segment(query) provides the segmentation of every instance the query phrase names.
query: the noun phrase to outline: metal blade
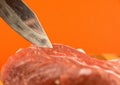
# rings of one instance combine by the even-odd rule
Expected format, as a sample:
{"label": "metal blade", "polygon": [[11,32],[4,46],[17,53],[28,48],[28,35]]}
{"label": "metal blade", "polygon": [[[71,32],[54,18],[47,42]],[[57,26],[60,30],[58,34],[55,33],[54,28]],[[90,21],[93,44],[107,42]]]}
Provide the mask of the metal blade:
{"label": "metal blade", "polygon": [[45,32],[43,28],[39,22],[37,18],[33,12],[20,0],[0,0],[0,15],[9,25],[10,26],[18,33],[23,37],[32,43],[40,47],[45,47],[52,48],[52,45]]}

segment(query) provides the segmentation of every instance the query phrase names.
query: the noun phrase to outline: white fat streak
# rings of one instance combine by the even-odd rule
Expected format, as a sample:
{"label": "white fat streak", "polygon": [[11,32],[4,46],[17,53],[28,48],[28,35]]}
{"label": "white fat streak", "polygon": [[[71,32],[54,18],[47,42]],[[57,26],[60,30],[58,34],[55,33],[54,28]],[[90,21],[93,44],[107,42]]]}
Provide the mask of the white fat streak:
{"label": "white fat streak", "polygon": [[28,81],[33,78],[37,77],[39,75],[37,73],[33,73],[33,74],[28,77],[30,78],[27,78]]}
{"label": "white fat streak", "polygon": [[116,66],[112,66],[114,69],[119,70],[120,68],[119,66],[119,68]]}
{"label": "white fat streak", "polygon": [[81,65],[87,65],[85,62],[81,61],[81,62],[75,59],[74,61]]}
{"label": "white fat streak", "polygon": [[85,76],[92,74],[92,70],[87,68],[82,68],[84,69],[80,69],[79,74],[80,75],[87,75]]}
{"label": "white fat streak", "polygon": [[60,85],[60,80],[58,78],[56,81],[55,79],[55,84],[58,85]]}
{"label": "white fat streak", "polygon": [[[112,74],[117,77],[120,78],[120,75],[111,70],[105,70],[103,69],[105,71],[106,72]],[[101,69],[102,69],[102,68],[98,67],[100,66],[93,65],[92,67],[94,68]]]}
{"label": "white fat streak", "polygon": [[72,60],[77,63],[81,65],[87,66],[86,65],[88,64],[86,62],[78,60],[78,57],[68,57],[68,59]]}
{"label": "white fat streak", "polygon": [[22,65],[27,64],[25,63],[31,61],[29,59],[27,60],[21,61],[21,62],[16,64],[15,66],[18,67]]}
{"label": "white fat streak", "polygon": [[82,49],[78,48],[77,50],[85,54],[87,53]]}
{"label": "white fat streak", "polygon": [[106,72],[114,75],[119,78],[120,78],[120,75],[119,75],[113,71],[109,70],[105,70]]}
{"label": "white fat streak", "polygon": [[20,52],[22,49],[23,48],[21,48],[17,50],[16,53]]}
{"label": "white fat streak", "polygon": [[21,61],[21,62],[15,65],[17,67],[25,64],[26,62],[25,61]]}
{"label": "white fat streak", "polygon": [[91,66],[91,67],[99,69],[101,69],[99,66],[95,65]]}

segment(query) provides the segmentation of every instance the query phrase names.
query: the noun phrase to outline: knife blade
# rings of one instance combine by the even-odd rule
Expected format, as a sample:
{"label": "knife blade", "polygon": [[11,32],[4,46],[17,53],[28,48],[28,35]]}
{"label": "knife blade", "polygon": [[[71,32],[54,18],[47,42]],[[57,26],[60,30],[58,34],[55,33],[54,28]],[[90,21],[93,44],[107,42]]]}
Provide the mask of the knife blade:
{"label": "knife blade", "polygon": [[35,14],[36,13],[33,13],[31,9],[21,0],[0,0],[0,15],[1,17],[10,27],[24,38],[29,41],[33,44],[38,45],[36,46],[43,47],[52,48],[52,45],[47,35],[39,21]]}

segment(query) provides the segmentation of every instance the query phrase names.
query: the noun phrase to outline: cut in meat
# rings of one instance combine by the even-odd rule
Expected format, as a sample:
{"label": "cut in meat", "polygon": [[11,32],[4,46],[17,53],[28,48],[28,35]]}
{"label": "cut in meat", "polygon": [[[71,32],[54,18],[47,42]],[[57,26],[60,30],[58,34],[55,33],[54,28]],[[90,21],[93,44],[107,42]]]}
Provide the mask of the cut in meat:
{"label": "cut in meat", "polygon": [[23,49],[22,49],[17,52],[12,56],[11,56],[3,67],[1,73],[1,78],[4,84],[5,85],[120,85],[120,65],[116,64],[119,62],[109,61],[97,60],[97,59],[90,57],[83,53],[78,51],[75,49],[68,46],[63,45],[59,44],[53,44],[53,48],[40,48],[36,46],[33,45],[27,48]]}

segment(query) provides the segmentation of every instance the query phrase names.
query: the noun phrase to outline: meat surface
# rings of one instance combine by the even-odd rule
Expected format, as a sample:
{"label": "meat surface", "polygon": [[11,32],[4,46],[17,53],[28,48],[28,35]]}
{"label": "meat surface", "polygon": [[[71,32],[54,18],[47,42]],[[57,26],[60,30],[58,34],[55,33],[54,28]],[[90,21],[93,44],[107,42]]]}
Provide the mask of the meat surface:
{"label": "meat surface", "polygon": [[36,46],[33,45],[27,48],[23,49],[20,50],[10,57],[6,63],[3,67],[1,73],[1,78],[4,84],[5,85],[120,85],[120,65],[118,61],[117,62],[113,61],[108,61],[98,60],[87,55],[71,47],[59,44],[53,44],[53,48],[40,48]]}

